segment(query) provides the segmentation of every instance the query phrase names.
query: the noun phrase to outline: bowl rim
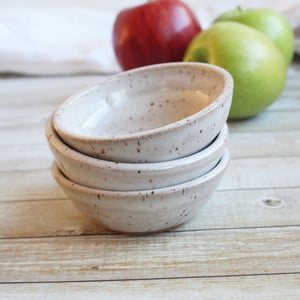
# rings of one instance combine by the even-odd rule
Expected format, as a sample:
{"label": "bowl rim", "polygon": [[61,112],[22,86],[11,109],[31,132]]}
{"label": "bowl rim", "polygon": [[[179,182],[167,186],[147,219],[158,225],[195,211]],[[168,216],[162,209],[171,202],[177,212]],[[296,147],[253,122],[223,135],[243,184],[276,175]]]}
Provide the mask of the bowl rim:
{"label": "bowl rim", "polygon": [[229,129],[227,123],[224,123],[221,130],[211,143],[204,148],[192,154],[175,159],[165,161],[136,163],[124,162],[120,162],[111,160],[107,160],[93,157],[78,151],[65,143],[56,132],[52,122],[53,115],[51,115],[46,122],[45,132],[48,141],[54,149],[63,155],[66,156],[75,161],[86,164],[92,167],[97,168],[108,169],[112,171],[132,171],[151,172],[167,170],[192,164],[200,160],[203,160],[209,158],[213,152],[214,153],[227,144]]}
{"label": "bowl rim", "polygon": [[[233,90],[233,79],[230,73],[225,69],[219,66],[213,64],[198,62],[170,62],[168,63],[164,63],[151,65],[140,67],[114,74],[95,85],[90,86],[80,90],[68,98],[58,107],[53,116],[53,125],[57,133],[63,140],[67,137],[76,141],[92,143],[108,143],[133,140],[137,139],[150,138],[154,135],[158,135],[179,128],[196,121],[200,118],[208,114],[224,103],[227,98],[232,98]],[[63,114],[64,110],[67,110],[69,105],[76,103],[76,100],[95,89],[101,88],[101,85],[106,85],[123,77],[142,72],[171,68],[183,68],[181,67],[198,68],[201,70],[215,71],[224,81],[224,87],[218,96],[208,105],[189,116],[168,124],[150,129],[126,134],[118,134],[110,136],[91,136],[80,134],[70,130],[64,126],[61,117]]]}
{"label": "bowl rim", "polygon": [[196,178],[195,179],[174,185],[155,189],[130,191],[118,191],[98,189],[85,186],[74,182],[67,178],[59,168],[56,162],[54,160],[51,167],[52,175],[59,185],[61,185],[66,188],[73,191],[86,194],[91,194],[95,196],[100,200],[102,197],[107,196],[113,198],[125,198],[146,197],[154,195],[159,197],[160,196],[173,193],[180,192],[184,194],[185,190],[191,188],[195,186],[204,184],[220,174],[226,169],[228,165],[230,160],[230,156],[228,148],[226,148],[222,157],[218,163],[214,168],[203,175]]}

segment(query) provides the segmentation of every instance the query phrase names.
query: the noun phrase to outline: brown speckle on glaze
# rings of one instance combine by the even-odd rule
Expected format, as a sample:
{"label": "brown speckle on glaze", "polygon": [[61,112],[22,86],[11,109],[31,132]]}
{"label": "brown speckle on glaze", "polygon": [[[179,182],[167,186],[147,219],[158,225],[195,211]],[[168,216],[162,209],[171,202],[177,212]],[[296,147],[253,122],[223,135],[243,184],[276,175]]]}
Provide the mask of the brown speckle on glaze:
{"label": "brown speckle on glaze", "polygon": [[182,217],[183,216],[187,216],[186,211],[187,210],[183,210],[179,216]]}
{"label": "brown speckle on glaze", "polygon": [[90,141],[89,145],[91,148],[94,153],[95,151],[95,150],[94,146]]}

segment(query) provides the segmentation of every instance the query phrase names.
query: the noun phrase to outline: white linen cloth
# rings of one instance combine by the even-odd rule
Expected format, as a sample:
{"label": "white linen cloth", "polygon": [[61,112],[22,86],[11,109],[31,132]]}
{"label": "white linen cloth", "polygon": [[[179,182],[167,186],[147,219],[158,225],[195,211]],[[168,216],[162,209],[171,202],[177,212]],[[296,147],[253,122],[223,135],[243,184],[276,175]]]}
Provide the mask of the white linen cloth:
{"label": "white linen cloth", "polygon": [[[144,1],[121,1],[111,0],[112,2],[104,4],[101,0],[95,0],[91,2],[82,0],[77,0],[73,2],[63,1],[59,3],[53,2],[49,5],[39,6],[37,1],[32,0],[27,2],[3,0],[0,5],[0,73],[10,72],[34,75],[50,75],[88,73],[94,72],[101,73],[113,73],[121,70],[114,55],[112,44],[112,26],[118,12],[125,8],[146,2]],[[226,4],[216,0],[197,1],[193,0],[186,0],[185,2],[192,8],[204,29],[208,27],[216,16],[227,10],[238,6],[251,7],[274,7],[274,0],[249,1],[227,0]],[[296,30],[296,50],[300,55],[300,5],[299,0],[286,0],[275,8],[283,12]]]}

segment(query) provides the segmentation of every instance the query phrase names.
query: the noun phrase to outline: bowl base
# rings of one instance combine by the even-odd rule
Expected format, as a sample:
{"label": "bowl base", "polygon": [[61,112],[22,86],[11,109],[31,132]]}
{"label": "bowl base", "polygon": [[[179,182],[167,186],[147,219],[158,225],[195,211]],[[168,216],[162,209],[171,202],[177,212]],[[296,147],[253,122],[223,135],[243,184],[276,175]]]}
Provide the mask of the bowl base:
{"label": "bowl base", "polygon": [[190,220],[187,220],[179,224],[164,228],[155,230],[143,231],[129,231],[118,229],[113,229],[109,227],[102,224],[100,225],[102,226],[106,229],[112,232],[126,235],[140,236],[151,235],[162,233],[169,231],[172,231],[183,225],[189,221]]}

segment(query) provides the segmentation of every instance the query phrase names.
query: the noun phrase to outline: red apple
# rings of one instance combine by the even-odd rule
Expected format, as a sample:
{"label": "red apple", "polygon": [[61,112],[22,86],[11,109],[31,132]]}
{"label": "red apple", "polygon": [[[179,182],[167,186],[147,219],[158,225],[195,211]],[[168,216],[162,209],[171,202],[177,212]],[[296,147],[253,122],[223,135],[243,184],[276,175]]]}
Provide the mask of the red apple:
{"label": "red apple", "polygon": [[201,27],[196,17],[188,6],[179,0],[156,0],[134,7],[123,10],[117,15],[113,29],[113,47],[118,61],[123,70],[127,70],[133,68],[147,65],[167,62],[182,61],[186,48],[195,35],[201,31]]}

